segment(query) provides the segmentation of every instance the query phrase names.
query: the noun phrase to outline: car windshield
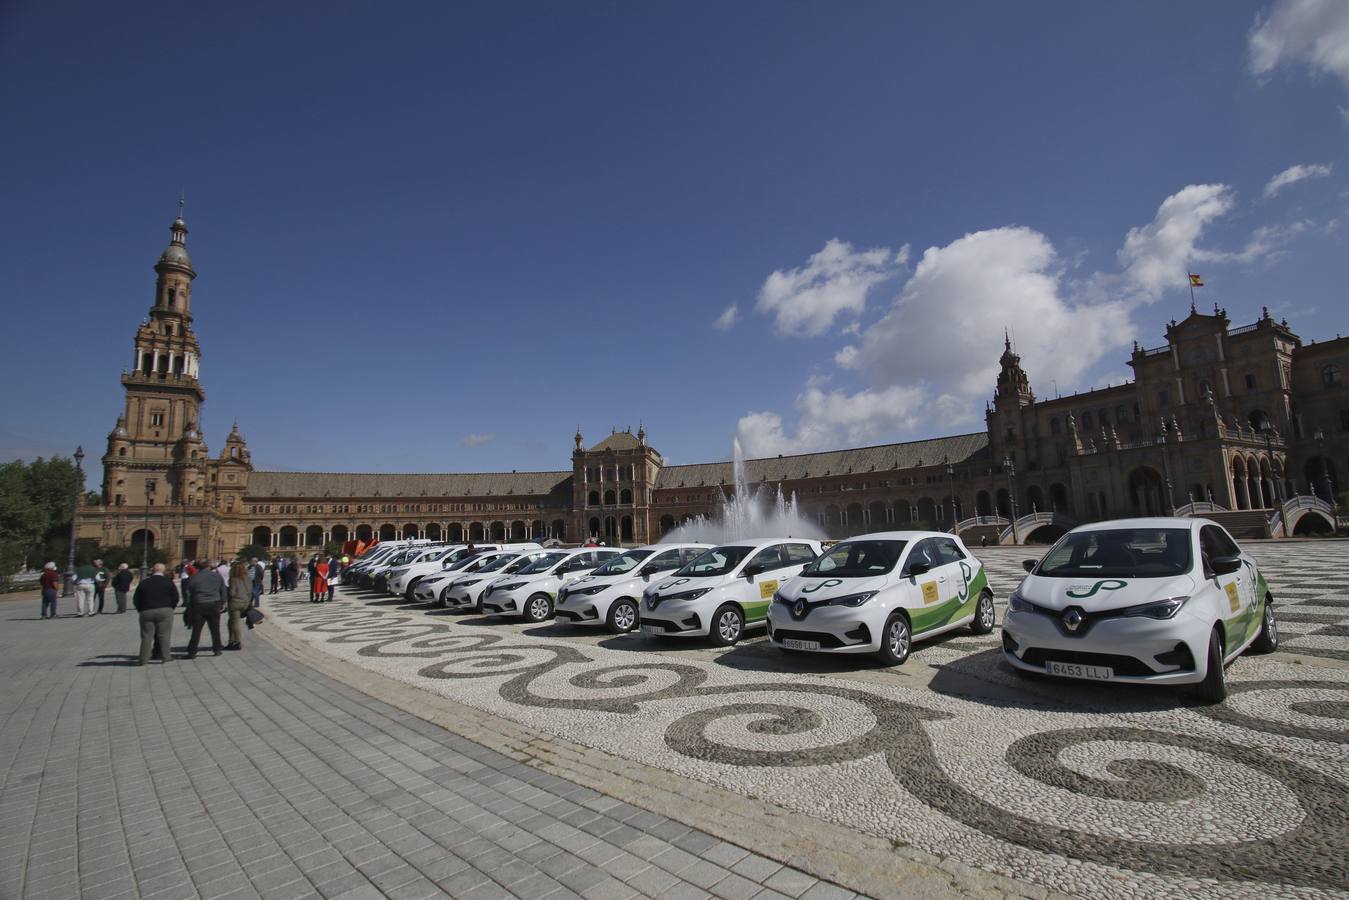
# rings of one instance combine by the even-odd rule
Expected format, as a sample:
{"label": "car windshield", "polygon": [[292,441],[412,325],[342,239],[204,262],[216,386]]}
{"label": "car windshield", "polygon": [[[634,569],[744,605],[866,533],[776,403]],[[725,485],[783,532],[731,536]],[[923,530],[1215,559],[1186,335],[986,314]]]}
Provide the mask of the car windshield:
{"label": "car windshield", "polygon": [[839,543],[814,560],[801,574],[806,577],[866,577],[885,574],[893,570],[903,552],[907,542],[898,540],[860,540]]}
{"label": "car windshield", "polygon": [[553,552],[544,554],[526,566],[518,570],[518,574],[525,575],[539,574],[545,572],[564,559],[568,558],[570,554],[563,552]]}
{"label": "car windshield", "polygon": [[440,548],[430,559],[444,559],[454,553],[457,548],[451,546],[451,547]]}
{"label": "car windshield", "polygon": [[543,554],[540,552],[523,554],[513,559],[502,571],[507,574],[512,574],[518,572],[539,558]]}
{"label": "car windshield", "polygon": [[479,557],[476,554],[471,556],[466,555],[446,564],[443,565],[443,569],[447,571],[455,571],[460,570]]}
{"label": "car windshield", "polygon": [[1167,577],[1186,573],[1192,568],[1191,531],[1186,528],[1138,528],[1132,529],[1090,530],[1069,533],[1045,555],[1033,574],[1046,577]]}
{"label": "car windshield", "polygon": [[672,574],[683,577],[707,577],[727,574],[736,568],[755,548],[750,546],[725,546],[711,549],[700,555]]}
{"label": "car windshield", "polygon": [[647,549],[627,551],[601,565],[591,573],[596,576],[625,574],[633,569],[643,560],[650,556],[654,551]]}
{"label": "car windshield", "polygon": [[517,558],[515,554],[503,554],[492,559],[483,565],[477,570],[481,573],[498,571],[504,568],[511,562]]}

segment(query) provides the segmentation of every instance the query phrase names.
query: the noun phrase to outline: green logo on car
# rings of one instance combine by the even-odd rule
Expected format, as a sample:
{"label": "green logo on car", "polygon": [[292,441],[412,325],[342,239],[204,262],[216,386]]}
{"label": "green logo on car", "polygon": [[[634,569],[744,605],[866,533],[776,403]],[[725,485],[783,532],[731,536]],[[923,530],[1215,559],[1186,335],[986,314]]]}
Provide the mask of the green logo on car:
{"label": "green logo on car", "polygon": [[1067,596],[1074,599],[1086,599],[1091,597],[1101,590],[1107,590],[1111,591],[1120,589],[1127,586],[1127,582],[1117,579],[1108,579],[1098,581],[1092,585],[1090,589],[1083,592],[1073,589],[1069,589],[1066,593]]}

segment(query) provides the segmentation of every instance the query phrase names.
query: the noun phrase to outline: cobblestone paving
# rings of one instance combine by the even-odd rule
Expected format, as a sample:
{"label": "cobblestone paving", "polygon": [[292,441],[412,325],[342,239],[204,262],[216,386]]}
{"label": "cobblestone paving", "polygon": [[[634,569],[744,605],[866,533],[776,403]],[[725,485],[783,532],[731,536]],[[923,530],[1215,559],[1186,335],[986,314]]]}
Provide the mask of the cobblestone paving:
{"label": "cobblestone paving", "polygon": [[[1089,897],[1349,896],[1349,785],[1346,774],[1349,709],[1349,544],[1333,542],[1252,544],[1277,598],[1286,648],[1276,655],[1243,657],[1228,670],[1234,694],[1222,707],[1196,707],[1175,691],[1127,686],[1022,681],[1001,662],[996,636],[959,635],[918,647],[905,667],[887,671],[859,658],[782,655],[758,639],[724,652],[632,636],[612,638],[564,625],[525,626],[370,597],[322,607],[287,601],[277,605],[281,626],[339,658],[558,736],[985,869]],[[1033,550],[981,550],[1000,604],[1022,576],[1019,562]]]}
{"label": "cobblestone paving", "polygon": [[123,654],[136,644],[135,614],[38,621],[36,602],[0,606],[0,831],[0,898],[279,898],[539,898],[708,897],[852,897],[850,893],[670,820],[502,756],[317,674],[250,634],[245,652],[136,669]]}

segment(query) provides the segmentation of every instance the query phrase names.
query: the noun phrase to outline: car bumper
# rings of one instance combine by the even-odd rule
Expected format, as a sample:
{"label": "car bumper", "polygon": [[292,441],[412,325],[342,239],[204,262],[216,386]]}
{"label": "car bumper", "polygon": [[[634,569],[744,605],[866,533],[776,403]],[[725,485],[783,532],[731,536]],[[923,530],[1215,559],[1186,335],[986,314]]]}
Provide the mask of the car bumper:
{"label": "car bumper", "polygon": [[1041,613],[1009,612],[1005,616],[1002,628],[1004,654],[1010,664],[1020,669],[1047,674],[1046,662],[1057,662],[1111,668],[1113,675],[1103,680],[1124,683],[1174,684],[1197,683],[1205,678],[1210,625],[1183,613],[1171,620],[1154,620],[1140,617],[1102,620],[1094,623],[1088,633],[1080,637],[1064,635],[1054,618]]}
{"label": "car bumper", "polygon": [[709,634],[710,613],[677,601],[670,601],[659,605],[655,610],[649,609],[646,603],[641,604],[638,625],[638,630],[647,635],[704,636]]}
{"label": "car bumper", "polygon": [[457,589],[451,588],[445,592],[443,600],[443,605],[448,608],[455,609],[461,609],[476,607],[476,598],[466,589]]}
{"label": "car bumper", "polygon": [[768,615],[768,635],[770,642],[783,649],[787,640],[818,643],[818,647],[797,647],[791,648],[824,653],[851,654],[879,651],[881,627],[868,621],[859,608],[826,607],[815,609],[803,620],[795,620],[790,614],[779,611],[780,605],[775,603]]}
{"label": "car bumper", "polygon": [[518,597],[513,593],[500,593],[483,599],[482,608],[484,613],[489,614],[508,616],[523,616],[523,596]]}

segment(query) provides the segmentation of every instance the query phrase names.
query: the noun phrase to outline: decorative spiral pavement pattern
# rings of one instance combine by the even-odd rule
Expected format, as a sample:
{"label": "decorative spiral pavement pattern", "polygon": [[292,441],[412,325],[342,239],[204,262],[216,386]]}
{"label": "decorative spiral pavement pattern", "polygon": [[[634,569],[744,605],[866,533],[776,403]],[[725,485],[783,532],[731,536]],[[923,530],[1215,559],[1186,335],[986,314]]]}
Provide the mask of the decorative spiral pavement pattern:
{"label": "decorative spiral pavement pattern", "polygon": [[[1233,694],[1221,707],[1197,707],[1177,691],[1019,679],[1001,662],[997,636],[956,635],[916,647],[906,666],[888,671],[867,659],[780,654],[758,636],[730,650],[630,636],[614,637],[555,623],[532,626],[348,594],[342,602],[317,606],[284,598],[271,605],[273,623],[336,657],[553,735],[1005,875],[1090,897],[1349,897],[1349,543],[1252,544],[1273,588],[1284,646],[1273,656],[1244,656],[1228,670]],[[1027,548],[981,550],[1000,607],[1019,579]]]}

